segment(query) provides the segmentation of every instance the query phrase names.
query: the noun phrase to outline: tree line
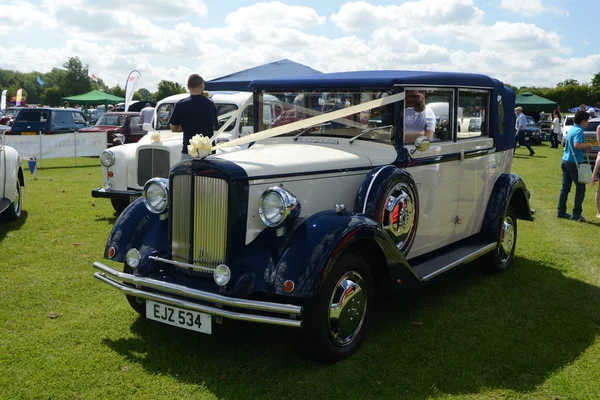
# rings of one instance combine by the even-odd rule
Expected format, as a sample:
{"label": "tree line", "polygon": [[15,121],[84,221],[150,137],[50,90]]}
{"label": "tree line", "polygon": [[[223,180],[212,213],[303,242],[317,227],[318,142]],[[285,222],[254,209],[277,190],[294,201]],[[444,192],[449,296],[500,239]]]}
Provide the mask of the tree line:
{"label": "tree line", "polygon": [[[79,57],[69,57],[60,68],[56,67],[46,73],[42,73],[35,71],[25,73],[11,70],[0,69],[0,92],[7,89],[7,104],[16,94],[18,89],[23,89],[22,96],[26,98],[27,104],[37,104],[51,106],[61,106],[61,98],[82,94],[95,89],[120,97],[125,97],[125,88],[118,84],[112,88],[105,84],[101,78],[91,79],[89,71],[89,65],[83,65]],[[153,93],[143,87],[133,94],[133,100],[156,102],[171,95],[185,93],[185,88],[176,82],[163,80],[158,84],[157,91]],[[38,76],[44,84],[38,82]]]}
{"label": "tree line", "polygon": [[[23,88],[23,94],[29,104],[40,104],[54,106],[61,105],[61,98],[85,93],[95,89],[120,97],[125,97],[125,89],[119,85],[108,87],[101,78],[91,79],[88,65],[83,65],[79,57],[69,57],[60,68],[55,67],[50,72],[42,73],[36,71],[25,73],[10,70],[0,69],[0,91],[6,89],[8,100],[15,95],[18,89]],[[559,83],[554,87],[518,87],[508,84],[516,93],[530,92],[552,100],[558,103],[564,112],[583,103],[600,107],[600,72],[595,75],[590,83],[580,83],[572,78]],[[161,80],[157,87],[157,91],[153,93],[144,88],[140,88],[133,96],[133,100],[144,101],[157,101],[174,94],[186,93],[185,88],[176,82],[165,80]],[[43,85],[37,82],[38,75],[42,81]]]}

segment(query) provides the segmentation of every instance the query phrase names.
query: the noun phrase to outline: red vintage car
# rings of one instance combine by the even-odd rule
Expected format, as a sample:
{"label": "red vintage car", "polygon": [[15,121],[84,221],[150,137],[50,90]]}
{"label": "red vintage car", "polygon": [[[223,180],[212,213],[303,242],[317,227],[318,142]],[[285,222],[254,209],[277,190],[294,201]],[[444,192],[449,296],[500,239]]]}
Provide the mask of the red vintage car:
{"label": "red vintage car", "polygon": [[80,129],[80,132],[92,132],[107,131],[107,143],[108,147],[120,144],[136,142],[147,133],[143,130],[140,121],[140,112],[108,112],[103,114],[93,127]]}
{"label": "red vintage car", "polygon": [[26,107],[10,107],[5,110],[5,111],[2,117],[0,117],[0,125],[4,125],[11,126],[15,119],[20,109],[28,108]]}

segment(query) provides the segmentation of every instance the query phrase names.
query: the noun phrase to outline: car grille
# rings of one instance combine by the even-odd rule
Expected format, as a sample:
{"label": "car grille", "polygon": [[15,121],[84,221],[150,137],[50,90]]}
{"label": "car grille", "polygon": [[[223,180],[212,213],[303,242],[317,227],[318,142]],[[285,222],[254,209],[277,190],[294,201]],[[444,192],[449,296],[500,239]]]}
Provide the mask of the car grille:
{"label": "car grille", "polygon": [[138,185],[143,186],[151,178],[157,177],[168,178],[170,166],[169,159],[169,153],[167,150],[151,148],[146,148],[138,150],[138,171],[137,175]]}
{"label": "car grille", "polygon": [[187,175],[175,175],[173,179],[173,200],[171,213],[172,217],[172,260],[213,268],[226,262],[227,236],[228,184],[225,180],[201,176],[191,177]]}

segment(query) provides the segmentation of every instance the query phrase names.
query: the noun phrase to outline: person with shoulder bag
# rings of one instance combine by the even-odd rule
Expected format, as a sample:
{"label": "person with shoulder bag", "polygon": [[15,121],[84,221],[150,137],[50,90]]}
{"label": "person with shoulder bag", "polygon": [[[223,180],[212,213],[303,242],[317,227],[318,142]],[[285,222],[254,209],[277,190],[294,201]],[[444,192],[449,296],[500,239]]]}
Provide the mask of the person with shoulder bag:
{"label": "person with shoulder bag", "polygon": [[[576,221],[583,222],[587,221],[582,215],[582,206],[585,196],[586,183],[580,181],[580,167],[583,167],[584,155],[584,151],[589,151],[593,147],[591,143],[585,143],[584,136],[584,130],[587,126],[589,121],[589,114],[585,111],[579,110],[574,117],[574,124],[567,134],[566,142],[561,164],[562,176],[562,185],[559,196],[557,208],[557,218],[569,218]],[[572,215],[566,212],[567,199],[573,182],[576,190]]]}

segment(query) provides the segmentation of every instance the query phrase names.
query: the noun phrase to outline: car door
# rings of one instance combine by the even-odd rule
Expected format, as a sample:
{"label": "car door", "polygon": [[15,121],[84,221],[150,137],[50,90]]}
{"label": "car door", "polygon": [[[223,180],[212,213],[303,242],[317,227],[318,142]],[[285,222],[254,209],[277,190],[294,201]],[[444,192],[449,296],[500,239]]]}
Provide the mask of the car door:
{"label": "car door", "polygon": [[6,166],[6,161],[4,147],[4,136],[1,132],[0,135],[0,199],[3,199],[5,195],[5,186]]}
{"label": "car door", "polygon": [[78,130],[87,126],[87,121],[84,114],[79,111],[77,111],[72,113],[73,124],[73,128],[74,130]]}
{"label": "car door", "polygon": [[67,133],[71,131],[71,125],[73,124],[72,119],[72,112],[65,110],[56,110],[52,113],[51,126],[50,132],[57,134],[63,133]]}
{"label": "car door", "polygon": [[[416,257],[452,243],[459,195],[460,163],[456,156],[458,149],[457,145],[453,140],[454,125],[456,125],[454,113],[454,90],[442,88],[405,88],[405,105],[403,118],[404,145],[410,155],[407,171],[412,175],[417,187],[419,202],[419,212],[418,227],[414,243],[407,258]],[[425,151],[420,151],[415,148],[415,139],[423,133],[431,138],[431,146]],[[418,104],[421,100],[414,100],[413,90],[421,93],[415,97],[424,97],[425,108],[421,112]],[[421,127],[414,124],[421,119],[429,120],[425,129],[421,132]]]}

